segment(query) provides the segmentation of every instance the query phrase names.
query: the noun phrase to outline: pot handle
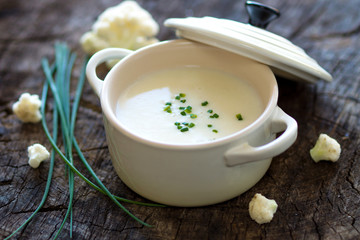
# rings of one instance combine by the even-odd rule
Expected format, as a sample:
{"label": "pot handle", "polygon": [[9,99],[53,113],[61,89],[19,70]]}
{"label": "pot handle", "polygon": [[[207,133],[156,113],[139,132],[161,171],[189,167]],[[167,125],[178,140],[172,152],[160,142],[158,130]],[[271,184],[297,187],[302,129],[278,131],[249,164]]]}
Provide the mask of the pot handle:
{"label": "pot handle", "polygon": [[262,146],[257,147],[253,147],[246,143],[231,149],[226,152],[224,157],[226,165],[230,167],[251,162],[267,159],[274,157],[280,154],[290,147],[295,141],[297,137],[297,128],[298,130],[297,122],[293,118],[286,114],[283,110],[278,107],[277,106],[273,115],[270,129],[271,133],[278,133],[284,131],[280,136],[269,143]]}
{"label": "pot handle", "polygon": [[103,84],[103,80],[102,80],[97,76],[96,69],[99,64],[108,60],[115,59],[121,59],[128,55],[132,53],[133,51],[127,49],[119,48],[106,48],[95,53],[89,60],[86,69],[86,75],[89,82],[93,90],[94,90],[98,97],[100,97],[101,92]]}

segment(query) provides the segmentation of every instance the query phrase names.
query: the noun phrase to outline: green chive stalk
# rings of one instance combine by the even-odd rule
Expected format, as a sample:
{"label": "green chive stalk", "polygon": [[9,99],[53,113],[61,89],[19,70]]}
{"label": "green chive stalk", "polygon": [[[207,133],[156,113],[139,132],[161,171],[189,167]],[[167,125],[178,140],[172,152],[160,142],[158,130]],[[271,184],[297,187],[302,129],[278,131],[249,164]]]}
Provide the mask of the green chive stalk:
{"label": "green chive stalk", "polygon": [[[60,98],[62,102],[63,109],[67,125],[70,125],[70,82],[72,69],[76,58],[76,54],[71,54],[68,48],[63,44],[55,44],[55,51],[57,71],[55,83],[59,91]],[[62,223],[56,235],[55,234],[55,239],[57,238],[64,226],[68,218],[70,222],[70,238],[72,238],[72,207],[74,191],[74,175],[72,171],[66,166],[66,172],[68,177],[69,187],[69,201],[67,211],[64,218]],[[72,148],[72,144],[71,140],[73,135],[72,131],[66,132],[65,128],[62,122],[61,126],[64,145],[65,151],[67,156],[71,163],[73,163]]]}
{"label": "green chive stalk", "polygon": [[[47,59],[43,59],[41,63],[46,80],[43,87],[40,111],[42,116],[41,123],[45,133],[52,147],[50,162],[47,181],[44,193],[41,202],[37,208],[22,225],[9,236],[5,240],[9,239],[27,224],[28,224],[45,203],[50,187],[53,173],[55,154],[59,155],[66,165],[67,173],[69,184],[69,201],[68,208],[63,221],[54,238],[55,239],[59,236],[64,225],[70,216],[70,239],[72,236],[72,206],[74,190],[74,173],[94,189],[107,196],[120,208],[131,217],[145,226],[152,227],[138,218],[125,208],[119,201],[129,203],[145,206],[158,207],[165,207],[164,205],[152,203],[145,203],[131,200],[114,195],[109,191],[97,176],[83,155],[74,134],[77,112],[85,79],[85,69],[88,58],[86,58],[82,67],[73,103],[71,110],[70,97],[70,82],[72,69],[77,55],[71,53],[66,44],[57,43],[55,46],[55,62],[53,67],[50,67]],[[52,137],[47,125],[45,111],[49,87],[52,93],[54,101],[53,120],[53,132]],[[74,166],[73,157],[73,147],[87,170],[90,174],[97,184],[94,183],[86,177]],[[65,155],[57,145],[59,122],[60,122],[65,153]]]}
{"label": "green chive stalk", "polygon": [[[67,125],[63,108],[58,92],[51,75],[49,75],[50,71],[49,72],[50,68],[47,60],[44,58],[42,62],[46,77],[46,78],[49,84],[57,107],[59,112],[62,125],[62,126],[68,133],[68,125]],[[152,226],[148,224],[139,219],[125,208],[109,191],[102,183],[99,178],[95,175],[96,176],[93,176],[96,182],[100,185],[100,189],[118,206],[126,213],[134,219],[140,223],[146,226]],[[73,171],[79,175],[81,174],[83,176],[74,166],[72,162],[67,159],[65,155],[61,153],[60,157],[61,156],[65,162]]]}
{"label": "green chive stalk", "polygon": [[[62,127],[65,132],[69,132],[69,126],[67,125],[66,118],[62,104],[59,94],[59,92],[55,84],[52,75],[51,77],[50,68],[47,59],[43,59],[42,64],[46,78],[52,92],[53,96],[55,100],[56,106],[59,112],[61,121]],[[152,226],[148,224],[139,219],[124,207],[110,192],[102,183],[99,178],[95,175],[93,176],[96,182],[100,185],[100,189],[118,206],[126,213],[134,219],[140,223],[146,226]],[[74,167],[74,166],[72,162],[67,159],[65,155],[61,153],[60,155],[63,160],[65,160],[65,162],[76,174],[84,176]],[[69,141],[68,137],[69,137],[66,133],[65,135],[66,141]]]}
{"label": "green chive stalk", "polygon": [[[47,198],[48,194],[51,184],[54,166],[55,152],[54,148],[51,152],[49,169],[48,171],[48,175],[46,185],[42,199],[40,203],[36,209],[24,222],[21,226],[14,231],[13,231],[11,235],[10,235],[3,240],[5,240],[9,239],[14,235],[32,220],[33,217],[37,214],[44,204]],[[53,114],[53,136],[54,142],[56,145],[56,141],[58,132],[58,114],[57,109],[54,109]],[[45,87],[44,86],[42,96],[46,97],[48,89],[49,88]],[[41,104],[41,112],[43,113],[44,105],[45,104]],[[44,114],[41,115],[43,115],[42,121],[44,121]],[[47,83],[44,84],[47,85]]]}

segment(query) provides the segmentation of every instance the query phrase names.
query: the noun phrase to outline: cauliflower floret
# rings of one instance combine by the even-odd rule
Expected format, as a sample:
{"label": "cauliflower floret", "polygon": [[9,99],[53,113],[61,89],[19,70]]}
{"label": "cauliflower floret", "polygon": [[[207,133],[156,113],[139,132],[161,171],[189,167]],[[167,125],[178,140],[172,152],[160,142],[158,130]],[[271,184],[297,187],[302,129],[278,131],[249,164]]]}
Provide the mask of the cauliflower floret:
{"label": "cauliflower floret", "polygon": [[339,143],[334,139],[325,134],[320,134],[320,135],[314,147],[310,150],[310,154],[312,158],[315,162],[319,162],[321,160],[326,160],[330,161],[335,162],[339,159],[341,151],[341,148]]}
{"label": "cauliflower floret", "polygon": [[250,217],[254,220],[259,224],[267,223],[271,221],[275,212],[276,212],[278,206],[275,200],[271,200],[258,193],[256,193],[252,199],[249,204],[249,211]]}
{"label": "cauliflower floret", "polygon": [[33,145],[28,147],[28,152],[29,162],[28,160],[29,165],[33,168],[38,168],[41,162],[49,158],[50,157],[50,153],[48,151],[43,145],[37,143]]}
{"label": "cauliflower floret", "polygon": [[110,47],[127,48],[125,49],[135,50],[144,46],[154,43],[158,41],[154,36],[158,33],[159,29],[158,25],[149,13],[138,5],[135,1],[124,1],[118,5],[107,9],[100,15],[92,27],[92,31],[86,33],[81,37],[80,42],[84,51],[91,55],[100,50]]}
{"label": "cauliflower floret", "polygon": [[42,117],[40,111],[41,102],[38,95],[34,94],[35,95],[31,95],[28,93],[23,93],[17,102],[13,104],[12,109],[16,116],[23,122],[29,122],[36,123],[40,121]]}

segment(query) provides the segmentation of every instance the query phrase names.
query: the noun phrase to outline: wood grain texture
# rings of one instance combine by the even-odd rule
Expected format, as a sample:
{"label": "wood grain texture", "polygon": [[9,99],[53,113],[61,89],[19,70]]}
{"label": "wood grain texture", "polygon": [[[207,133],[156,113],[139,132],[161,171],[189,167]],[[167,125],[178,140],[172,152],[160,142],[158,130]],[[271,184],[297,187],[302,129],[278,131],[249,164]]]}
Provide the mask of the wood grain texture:
{"label": "wood grain texture", "polygon": [[[125,204],[135,215],[155,226],[151,228],[144,227],[132,220],[105,197],[90,188],[79,178],[75,176],[74,225],[73,239],[286,239],[360,239],[360,40],[360,0],[292,0],[269,0],[265,2],[280,9],[282,16],[269,26],[269,30],[288,38],[303,48],[334,76],[332,83],[320,82],[313,85],[294,82],[279,78],[279,106],[298,121],[299,127],[298,139],[290,149],[274,159],[270,168],[262,180],[246,193],[229,201],[211,206],[199,208],[153,208]],[[41,58],[45,56],[53,60],[53,44],[57,41],[66,41],[79,56],[84,56],[78,43],[82,34],[89,30],[96,17],[108,7],[116,5],[119,1],[76,0],[70,1],[48,0],[1,0],[0,6],[0,239],[4,238],[17,228],[37,207],[44,191],[49,163],[45,162],[37,169],[31,169],[27,163],[27,147],[37,141],[50,148],[40,124],[21,124],[11,111],[11,106],[23,92],[40,94],[44,79],[40,64]],[[146,201],[126,187],[117,176],[112,166],[106,143],[99,100],[86,83],[79,109],[76,135],[85,156],[99,177],[113,193],[130,199]],[[186,0],[182,1],[152,0],[138,0],[139,4],[149,11],[160,25],[168,17],[202,16],[213,16],[245,22],[247,18],[244,8],[244,1],[221,0]],[[65,214],[68,202],[67,179],[64,174],[64,165],[60,158],[56,158],[54,176],[48,199],[39,214],[12,239],[52,239],[59,227]],[[341,159],[336,163],[321,162],[316,164],[310,159],[309,152],[320,133],[326,133],[338,140],[342,147]],[[260,225],[250,219],[248,212],[248,204],[253,195],[258,192],[277,201],[279,207],[272,223]],[[175,37],[173,32],[161,26],[159,38],[163,40]],[[69,224],[66,225],[59,239],[69,239]],[[74,78],[79,75],[80,61],[77,61]],[[75,157],[76,164],[81,171],[85,170]]]}

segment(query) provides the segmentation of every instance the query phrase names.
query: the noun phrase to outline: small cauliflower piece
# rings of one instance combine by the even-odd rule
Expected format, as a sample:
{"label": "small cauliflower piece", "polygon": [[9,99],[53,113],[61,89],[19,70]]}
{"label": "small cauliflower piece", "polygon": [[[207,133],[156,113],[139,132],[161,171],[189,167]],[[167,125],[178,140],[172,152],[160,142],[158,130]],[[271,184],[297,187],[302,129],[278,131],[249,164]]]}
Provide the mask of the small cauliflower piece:
{"label": "small cauliflower piece", "polygon": [[50,153],[48,151],[43,145],[36,143],[36,144],[29,146],[27,150],[28,150],[28,154],[29,160],[28,162],[31,167],[34,168],[38,168],[41,162],[49,158],[50,157]]}
{"label": "small cauliflower piece", "polygon": [[252,199],[249,204],[249,211],[250,217],[254,220],[259,224],[267,223],[271,221],[275,212],[276,212],[278,206],[275,200],[268,199],[262,195],[258,193],[256,193]]}
{"label": "small cauliflower piece", "polygon": [[320,162],[318,161],[325,160],[335,162],[339,159],[341,151],[341,148],[339,143],[334,139],[325,134],[320,134],[320,135],[314,147],[310,150],[310,154],[312,158],[315,162]]}
{"label": "small cauliflower piece", "polygon": [[42,117],[40,111],[41,102],[38,95],[34,94],[35,95],[31,95],[28,93],[22,93],[18,101],[13,104],[12,109],[15,114],[21,121],[26,123],[27,122],[36,123],[40,121]]}
{"label": "small cauliflower piece", "polygon": [[81,37],[80,42],[84,51],[90,55],[105,48],[113,47],[124,48],[134,50],[159,41],[155,37],[159,30],[159,26],[152,17],[151,14],[142,8],[134,1],[128,1],[123,2],[116,6],[106,9],[98,18],[92,27],[92,30],[86,33]]}

